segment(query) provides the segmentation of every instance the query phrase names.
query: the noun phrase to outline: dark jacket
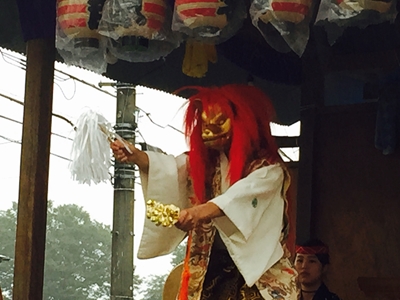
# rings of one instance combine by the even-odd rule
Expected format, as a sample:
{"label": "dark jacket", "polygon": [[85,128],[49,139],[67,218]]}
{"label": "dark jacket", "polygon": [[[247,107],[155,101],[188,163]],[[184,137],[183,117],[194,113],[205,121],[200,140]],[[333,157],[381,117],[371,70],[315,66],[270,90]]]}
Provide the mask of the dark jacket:
{"label": "dark jacket", "polygon": [[314,295],[313,300],[340,300],[340,298],[335,294],[331,292],[330,292],[326,285],[323,282],[322,284]]}
{"label": "dark jacket", "polygon": [[[337,295],[329,291],[329,290],[325,284],[323,282],[320,287],[318,289],[313,298],[313,300],[341,300]],[[299,298],[300,300],[302,299],[301,294]]]}

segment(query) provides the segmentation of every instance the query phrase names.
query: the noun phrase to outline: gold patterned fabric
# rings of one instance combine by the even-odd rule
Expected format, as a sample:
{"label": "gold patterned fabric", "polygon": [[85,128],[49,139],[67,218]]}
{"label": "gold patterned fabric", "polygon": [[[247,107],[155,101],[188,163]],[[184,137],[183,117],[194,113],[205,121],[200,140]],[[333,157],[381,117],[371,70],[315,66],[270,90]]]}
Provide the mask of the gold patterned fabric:
{"label": "gold patterned fabric", "polygon": [[240,273],[226,250],[213,249],[210,256],[208,268],[203,284],[199,300],[272,300],[295,300],[297,295],[296,278],[297,274],[291,264],[289,259],[285,256],[280,259],[275,265],[265,272],[256,284],[251,287],[247,286],[242,275]]}
{"label": "gold patterned fabric", "polygon": [[297,273],[291,263],[287,254],[285,254],[282,258],[263,274],[256,284],[259,290],[263,293],[264,299],[269,300],[274,300],[272,299],[281,300],[297,300],[297,287],[296,283]]}
{"label": "gold patterned fabric", "polygon": [[[248,287],[245,282],[243,277],[238,270],[231,258],[227,250],[216,247],[219,237],[215,227],[212,221],[199,226],[191,232],[192,236],[192,240],[189,253],[189,260],[190,276],[188,286],[188,300],[296,300],[296,278],[297,274],[289,261],[290,252],[286,250],[284,255],[279,261],[263,274],[253,287]],[[210,198],[215,197],[221,193],[221,173],[219,159],[215,169],[211,171],[208,191]],[[249,173],[268,164],[265,159],[258,159],[249,164]],[[282,234],[282,241],[284,241],[286,236],[287,222],[285,217],[284,231]],[[282,192],[286,191],[283,185]]]}
{"label": "gold patterned fabric", "polygon": [[226,250],[214,250],[211,255],[209,267],[204,281],[202,294],[200,299],[205,300],[263,300],[263,298],[255,285],[252,287],[248,287],[240,273]]}
{"label": "gold patterned fabric", "polygon": [[209,265],[209,261],[211,250],[213,243],[216,229],[211,222],[202,224],[192,231],[192,240],[190,250],[189,267],[190,265],[190,274],[188,290],[188,300],[196,300],[200,299],[201,292],[207,269]]}

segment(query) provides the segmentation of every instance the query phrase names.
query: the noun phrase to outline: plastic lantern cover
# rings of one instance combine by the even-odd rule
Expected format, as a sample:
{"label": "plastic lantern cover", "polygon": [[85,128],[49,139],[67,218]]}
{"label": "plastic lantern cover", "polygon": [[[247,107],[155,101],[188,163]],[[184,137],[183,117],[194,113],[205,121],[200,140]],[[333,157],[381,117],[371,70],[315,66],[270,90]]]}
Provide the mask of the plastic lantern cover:
{"label": "plastic lantern cover", "polygon": [[91,70],[101,75],[106,69],[107,64],[104,60],[105,45],[105,39],[101,37],[97,31],[98,23],[100,18],[104,0],[57,0],[56,44],[56,48],[66,64],[78,66]]}
{"label": "plastic lantern cover", "polygon": [[345,29],[350,26],[354,27],[365,28],[370,25],[377,24],[388,21],[390,22],[394,22],[397,15],[396,5],[395,1],[358,0],[357,0],[321,0],[315,24],[319,26],[325,26],[329,43],[333,45],[342,34]]}
{"label": "plastic lantern cover", "polygon": [[[261,33],[266,40],[272,47],[281,52],[287,52],[291,50],[300,56],[302,55],[308,42],[309,34],[310,13],[312,2],[312,0],[294,0],[290,1],[282,0],[253,0],[250,7],[250,14],[253,24]],[[280,37],[277,37],[276,30]]]}
{"label": "plastic lantern cover", "polygon": [[180,34],[171,31],[172,9],[167,0],[107,0],[105,3],[101,20],[99,24],[99,33],[108,38],[107,46],[110,52],[116,57],[120,59],[132,62],[149,62],[166,56],[181,44],[182,39]]}
{"label": "plastic lantern cover", "polygon": [[188,38],[193,38],[199,41],[212,44],[222,43],[234,35],[242,25],[243,21],[246,16],[246,7],[243,0],[175,0],[174,11],[172,25],[172,30],[183,33]]}

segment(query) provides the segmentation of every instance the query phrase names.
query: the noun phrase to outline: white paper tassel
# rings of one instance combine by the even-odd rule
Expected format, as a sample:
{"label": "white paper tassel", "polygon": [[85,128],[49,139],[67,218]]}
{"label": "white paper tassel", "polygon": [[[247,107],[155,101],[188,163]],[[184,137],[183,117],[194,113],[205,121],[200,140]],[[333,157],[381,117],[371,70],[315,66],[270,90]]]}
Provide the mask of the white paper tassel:
{"label": "white paper tassel", "polygon": [[109,122],[100,114],[91,110],[85,112],[78,118],[76,126],[76,134],[72,145],[71,154],[71,160],[69,168],[72,175],[72,179],[81,183],[91,184],[92,181],[96,184],[110,180],[109,170],[112,164],[111,161],[111,152],[109,143],[112,139],[112,128]]}

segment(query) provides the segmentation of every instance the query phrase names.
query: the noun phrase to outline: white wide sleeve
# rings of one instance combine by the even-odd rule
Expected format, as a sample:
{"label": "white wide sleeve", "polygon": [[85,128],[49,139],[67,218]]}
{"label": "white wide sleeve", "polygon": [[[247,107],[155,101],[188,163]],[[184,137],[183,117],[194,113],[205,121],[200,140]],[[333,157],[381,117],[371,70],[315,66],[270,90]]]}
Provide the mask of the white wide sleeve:
{"label": "white wide sleeve", "polygon": [[280,242],[280,238],[283,224],[284,200],[281,193],[284,179],[284,174],[280,164],[275,164],[258,169],[254,171],[246,177],[240,180],[230,187],[224,193],[209,201],[216,204],[226,215],[219,218],[215,218],[214,222],[231,256],[248,285],[252,286],[261,276],[266,271],[277,261],[281,258],[283,252]]}
{"label": "white wide sleeve", "polygon": [[[141,182],[143,191],[144,201],[151,199],[166,204],[174,204],[182,209],[189,207],[189,201],[187,195],[187,182],[186,155],[182,155],[177,157],[148,151],[147,154],[149,158],[149,170],[148,175],[140,171]],[[178,229],[174,226],[170,228],[166,228],[162,226],[157,226],[145,217],[143,232],[138,251],[138,258],[151,258],[171,253],[185,237],[186,233]]]}

